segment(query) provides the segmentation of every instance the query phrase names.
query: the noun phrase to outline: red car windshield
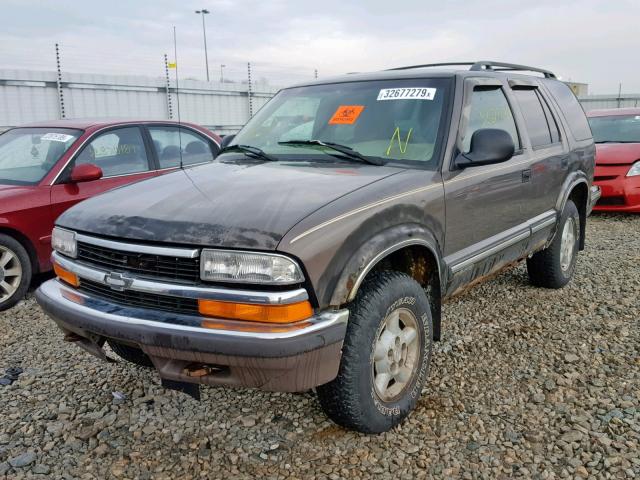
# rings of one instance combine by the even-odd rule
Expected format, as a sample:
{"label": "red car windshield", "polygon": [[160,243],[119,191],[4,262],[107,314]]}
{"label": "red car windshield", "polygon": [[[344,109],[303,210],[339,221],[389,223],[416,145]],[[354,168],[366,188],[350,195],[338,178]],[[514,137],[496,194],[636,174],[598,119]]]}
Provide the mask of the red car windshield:
{"label": "red car windshield", "polygon": [[23,185],[35,185],[39,183],[77,139],[83,131],[63,128],[15,128],[0,134],[0,184]]}
{"label": "red car windshield", "polygon": [[588,119],[593,135],[595,143],[640,143],[640,115],[617,115],[613,116],[592,117]]}

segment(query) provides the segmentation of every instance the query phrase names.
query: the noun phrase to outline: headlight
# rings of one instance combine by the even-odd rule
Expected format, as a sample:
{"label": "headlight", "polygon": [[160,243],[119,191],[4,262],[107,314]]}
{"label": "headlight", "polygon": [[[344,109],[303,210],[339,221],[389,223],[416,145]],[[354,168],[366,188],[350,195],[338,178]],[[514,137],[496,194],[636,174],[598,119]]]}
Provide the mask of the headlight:
{"label": "headlight", "polygon": [[270,254],[204,249],[201,254],[201,280],[213,281],[281,285],[301,283],[304,279],[301,269],[295,261],[284,256],[275,254]]}
{"label": "headlight", "polygon": [[627,177],[636,176],[640,175],[640,161],[638,161],[634,163],[626,175]]}
{"label": "headlight", "polygon": [[52,232],[52,248],[56,251],[73,258],[77,257],[77,249],[76,234],[74,232],[57,227],[55,227]]}

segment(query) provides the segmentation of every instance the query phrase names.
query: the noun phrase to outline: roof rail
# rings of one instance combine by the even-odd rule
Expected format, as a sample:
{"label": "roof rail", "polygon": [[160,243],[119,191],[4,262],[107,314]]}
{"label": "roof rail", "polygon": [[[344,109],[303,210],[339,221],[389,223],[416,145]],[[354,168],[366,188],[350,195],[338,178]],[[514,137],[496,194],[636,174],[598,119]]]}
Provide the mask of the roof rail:
{"label": "roof rail", "polygon": [[404,70],[421,68],[451,66],[470,66],[469,71],[527,71],[541,73],[543,74],[545,78],[556,78],[556,75],[551,71],[535,67],[508,63],[489,61],[476,61],[474,62],[459,62],[439,63],[416,65],[392,68],[390,71],[397,70]]}

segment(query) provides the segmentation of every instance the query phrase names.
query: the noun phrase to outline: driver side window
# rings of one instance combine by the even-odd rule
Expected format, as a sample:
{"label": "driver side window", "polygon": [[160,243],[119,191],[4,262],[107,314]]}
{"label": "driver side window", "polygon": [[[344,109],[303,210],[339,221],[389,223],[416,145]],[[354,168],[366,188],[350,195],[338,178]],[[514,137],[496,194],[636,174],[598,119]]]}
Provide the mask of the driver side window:
{"label": "driver side window", "polygon": [[501,88],[493,88],[489,89],[480,87],[475,89],[472,95],[470,116],[469,121],[463,142],[463,149],[464,153],[468,153],[470,149],[470,144],[473,133],[477,130],[485,128],[492,128],[505,130],[510,134],[514,142],[516,151],[520,149],[520,143],[514,118],[509,104]]}
{"label": "driver side window", "polygon": [[143,139],[139,127],[126,127],[107,131],[98,135],[87,145],[83,149],[75,160],[75,166],[85,163],[93,164],[101,168],[105,177],[123,175],[149,171],[149,164]]}

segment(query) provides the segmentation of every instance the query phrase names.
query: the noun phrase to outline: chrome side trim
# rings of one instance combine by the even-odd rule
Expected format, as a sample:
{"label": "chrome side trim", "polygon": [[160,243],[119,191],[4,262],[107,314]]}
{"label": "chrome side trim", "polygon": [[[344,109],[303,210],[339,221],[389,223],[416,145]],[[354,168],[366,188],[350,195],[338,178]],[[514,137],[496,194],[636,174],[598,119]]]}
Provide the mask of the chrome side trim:
{"label": "chrome side trim", "polygon": [[135,244],[109,240],[78,233],[76,235],[77,241],[89,244],[117,250],[135,253],[143,253],[166,256],[184,258],[196,258],[199,254],[199,249],[194,249],[167,247],[139,244]]}
{"label": "chrome side trim", "polygon": [[530,237],[531,233],[530,229],[528,227],[527,230],[497,244],[490,248],[472,256],[452,266],[451,269],[454,274],[498,252],[521,241]]}
{"label": "chrome side trim", "polygon": [[366,266],[358,276],[351,289],[347,298],[347,301],[352,301],[355,297],[360,287],[366,276],[379,261],[391,253],[409,245],[421,245],[429,247],[429,245],[426,241],[419,239],[407,239],[389,247],[377,254]]}
{"label": "chrome side trim", "polygon": [[[140,292],[178,297],[224,301],[228,302],[270,305],[284,305],[308,300],[308,292],[303,288],[285,291],[260,291],[233,289],[216,287],[206,287],[176,284],[157,281],[147,280],[127,275],[127,280],[132,280],[126,289]],[[84,265],[54,252],[52,256],[52,261],[59,264],[63,268],[77,275],[80,279],[84,279],[109,286],[104,278],[112,272]]]}
{"label": "chrome side trim", "polygon": [[[223,336],[250,339],[272,340],[293,338],[322,330],[337,324],[343,324],[347,322],[349,313],[347,309],[323,312],[304,321],[305,325],[293,324],[288,327],[284,325],[278,325],[278,331],[246,331],[227,329],[205,328],[168,322],[174,320],[175,314],[168,313],[160,316],[164,321],[158,321],[142,319],[127,315],[119,315],[108,312],[110,303],[102,301],[96,301],[90,297],[76,290],[65,286],[57,280],[50,280],[41,285],[39,289],[40,293],[56,303],[64,305],[89,318],[95,318],[115,324],[137,325],[152,327],[162,334],[178,335],[182,332],[195,332],[205,337],[209,336],[213,338]],[[239,323],[209,317],[189,316],[193,322],[199,324],[202,320],[219,321],[222,326],[232,326]],[[91,302],[92,306],[104,305],[105,309],[91,308],[79,303],[83,301]],[[158,319],[161,312],[154,311],[154,317]],[[126,308],[121,310],[123,314],[127,312]],[[76,298],[79,302],[70,300]]]}
{"label": "chrome side trim", "polygon": [[[486,249],[472,255],[452,265],[451,270],[453,274],[465,269],[471,265],[484,259],[529,237],[534,234],[556,223],[557,219],[557,213],[554,209],[550,209],[510,229],[513,232],[511,236]],[[490,240],[490,238],[484,241]],[[466,248],[474,247],[472,246]]]}
{"label": "chrome side trim", "polygon": [[552,225],[556,223],[557,219],[556,220],[555,215],[554,213],[554,217],[541,222],[531,227],[531,230],[532,234],[544,229],[545,228]]}
{"label": "chrome side trim", "polygon": [[437,183],[425,187],[421,187],[416,189],[399,194],[387,197],[375,202],[363,206],[347,212],[317,225],[307,230],[290,240],[289,244],[292,244],[305,237],[325,227],[349,217],[367,210],[407,196],[437,188],[442,188],[442,183]]}

